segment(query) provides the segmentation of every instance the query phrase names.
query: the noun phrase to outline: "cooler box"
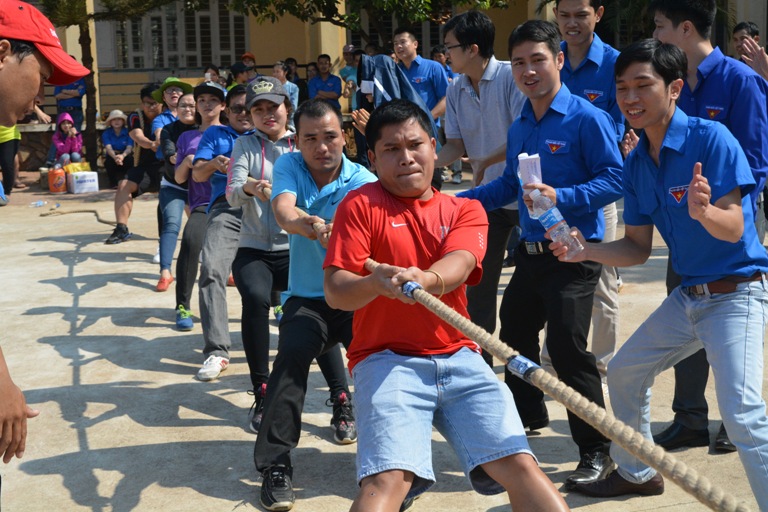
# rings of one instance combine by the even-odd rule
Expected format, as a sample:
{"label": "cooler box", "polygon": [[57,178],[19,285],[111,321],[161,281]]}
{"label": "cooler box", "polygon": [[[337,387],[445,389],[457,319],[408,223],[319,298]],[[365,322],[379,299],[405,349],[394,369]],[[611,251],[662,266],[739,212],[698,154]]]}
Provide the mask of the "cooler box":
{"label": "cooler box", "polygon": [[98,176],[96,172],[76,172],[67,174],[67,189],[69,193],[80,194],[90,192],[96,192],[99,190],[98,185]]}

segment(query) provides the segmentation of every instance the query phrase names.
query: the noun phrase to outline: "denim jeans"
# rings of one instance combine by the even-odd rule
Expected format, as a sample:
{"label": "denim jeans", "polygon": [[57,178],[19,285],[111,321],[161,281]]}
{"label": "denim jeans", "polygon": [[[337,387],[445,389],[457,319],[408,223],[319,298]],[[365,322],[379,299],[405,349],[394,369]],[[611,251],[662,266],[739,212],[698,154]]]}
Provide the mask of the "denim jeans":
{"label": "denim jeans", "polygon": [[188,195],[187,191],[169,186],[164,186],[160,188],[159,197],[159,205],[162,222],[162,228],[160,234],[160,270],[170,270],[175,250],[181,227],[184,210]]}
{"label": "denim jeans", "polygon": [[[761,510],[768,510],[768,421],[766,417],[766,405],[761,396],[763,377],[763,345],[768,299],[766,282],[740,283],[734,293],[699,296],[691,294],[681,287],[676,288],[619,350],[608,367],[608,380],[613,411],[617,418],[639,431],[646,439],[651,439],[650,420],[650,396],[655,376],[704,347],[714,375],[716,394],[722,417],[730,438],[737,449],[751,486]],[[614,443],[611,448],[611,456],[619,467],[620,475],[630,481],[643,484],[657,473]]]}

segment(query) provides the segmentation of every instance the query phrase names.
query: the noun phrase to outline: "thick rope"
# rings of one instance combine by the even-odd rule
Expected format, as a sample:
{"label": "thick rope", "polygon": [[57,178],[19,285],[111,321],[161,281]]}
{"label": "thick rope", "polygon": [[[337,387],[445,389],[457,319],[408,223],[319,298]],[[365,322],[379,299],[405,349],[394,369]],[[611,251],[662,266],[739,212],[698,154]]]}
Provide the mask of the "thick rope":
{"label": "thick rope", "polygon": [[41,217],[53,216],[69,214],[80,213],[91,213],[95,215],[98,222],[109,225],[115,226],[117,222],[102,219],[98,211],[94,209],[87,209],[65,210],[64,211],[53,208],[51,210],[40,214]]}
{"label": "thick rope", "polygon": [[[498,359],[505,361],[512,373],[538,388],[640,460],[652,467],[712,510],[727,512],[746,512],[750,509],[744,504],[683,463],[599,406],[522,356],[516,351],[461,315],[429,293],[415,282],[409,287],[404,286],[404,292],[437,316],[460,331]],[[368,258],[365,267],[371,273],[380,264]]]}

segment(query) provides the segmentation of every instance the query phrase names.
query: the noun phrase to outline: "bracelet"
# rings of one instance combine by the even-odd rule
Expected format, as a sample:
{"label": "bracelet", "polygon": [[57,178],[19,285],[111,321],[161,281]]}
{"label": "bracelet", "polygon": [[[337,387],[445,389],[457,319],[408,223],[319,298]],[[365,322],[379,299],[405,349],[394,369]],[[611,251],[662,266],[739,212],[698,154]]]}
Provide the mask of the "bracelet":
{"label": "bracelet", "polygon": [[435,275],[438,279],[441,285],[441,290],[440,295],[436,298],[440,298],[444,295],[445,289],[445,282],[443,278],[437,271],[430,269],[423,271],[426,273],[431,273]]}

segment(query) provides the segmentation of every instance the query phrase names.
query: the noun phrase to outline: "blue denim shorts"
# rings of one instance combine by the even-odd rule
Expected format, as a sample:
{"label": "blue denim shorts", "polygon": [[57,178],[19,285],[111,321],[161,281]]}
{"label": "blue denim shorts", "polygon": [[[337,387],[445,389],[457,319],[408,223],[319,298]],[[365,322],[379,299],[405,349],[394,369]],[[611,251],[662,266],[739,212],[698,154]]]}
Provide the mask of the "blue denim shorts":
{"label": "blue denim shorts", "polygon": [[480,465],[515,454],[522,453],[532,454],[511,393],[505,384],[499,380],[477,352],[463,348],[454,354],[421,357],[396,354],[388,350],[371,355],[354,367],[355,401],[358,433],[357,462],[358,483],[369,476],[390,470],[402,470],[414,473],[414,481],[408,496],[413,497],[426,491],[435,481],[431,458],[432,425],[440,432],[454,450],[473,488],[480,494],[490,495],[504,492],[503,487],[487,475]]}

